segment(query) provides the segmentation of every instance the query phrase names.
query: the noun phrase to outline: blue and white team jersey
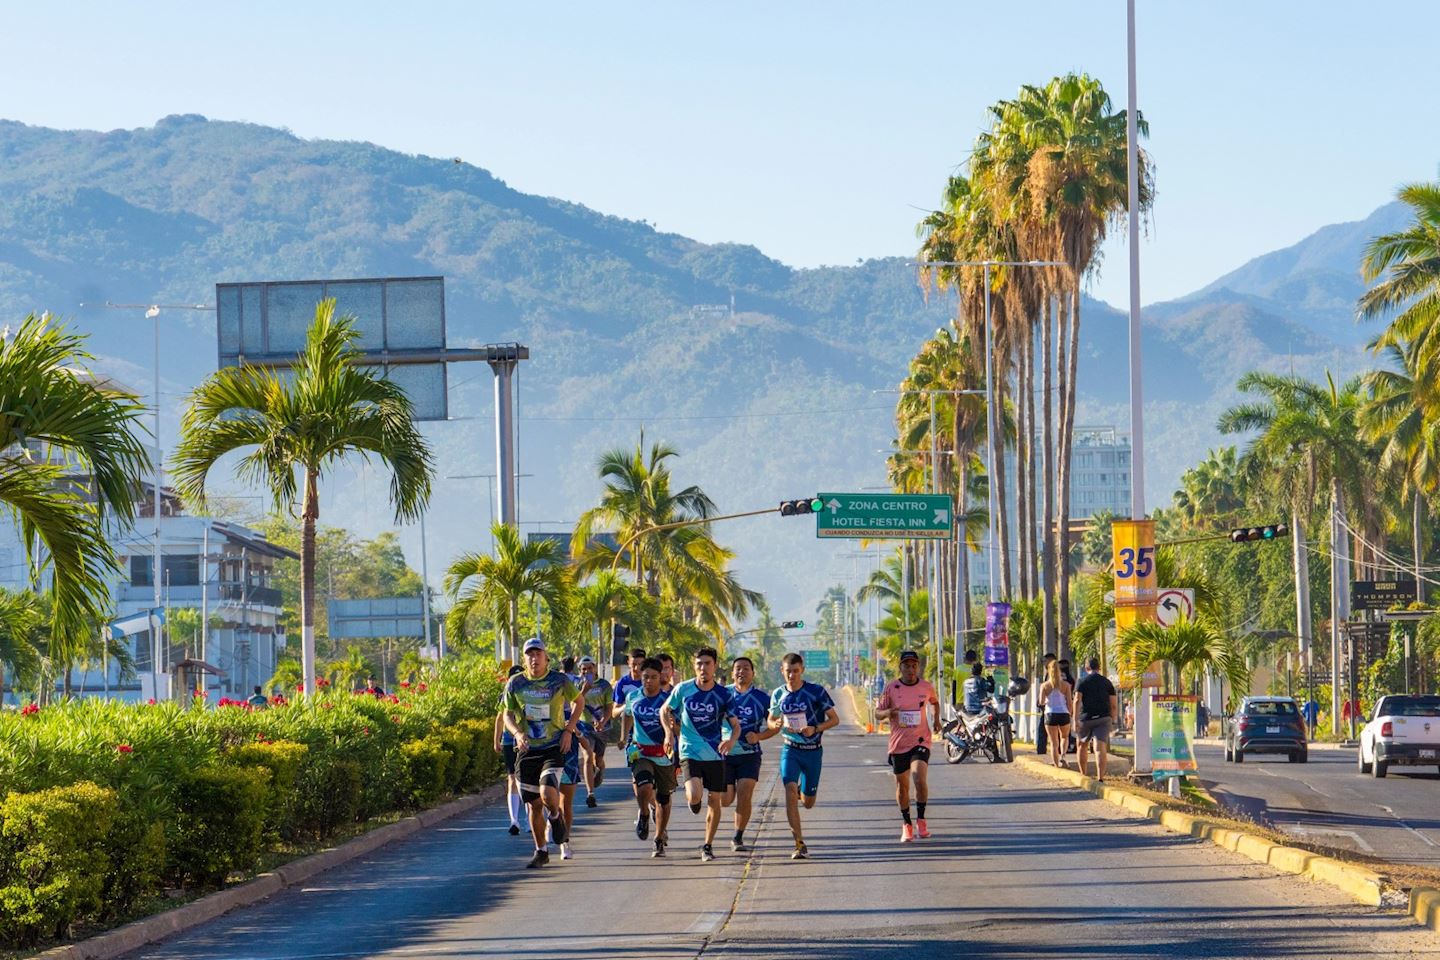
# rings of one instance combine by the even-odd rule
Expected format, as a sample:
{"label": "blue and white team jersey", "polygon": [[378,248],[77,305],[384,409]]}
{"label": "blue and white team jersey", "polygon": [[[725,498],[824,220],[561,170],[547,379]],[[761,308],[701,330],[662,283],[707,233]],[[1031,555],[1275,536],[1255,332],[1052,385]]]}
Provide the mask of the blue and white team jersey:
{"label": "blue and white team jersey", "polygon": [[[516,745],[514,737],[509,728],[504,722],[503,717],[497,721],[502,726],[501,739],[502,747],[507,746],[513,747]],[[499,709],[503,713],[505,710],[504,694],[502,693]]]}
{"label": "blue and white team jersey", "polygon": [[594,736],[597,724],[608,717],[612,693],[611,682],[598,676],[584,693],[584,713],[578,725],[579,730],[588,736]]}
{"label": "blue and white team jersey", "polygon": [[[740,721],[740,735],[730,753],[731,756],[758,754],[762,752],[760,745],[747,743],[745,737],[749,733],[761,733],[766,727],[772,697],[761,689],[752,685],[749,690],[742,693],[732,684],[727,687],[732,696],[730,713]],[[731,733],[729,721],[724,724],[724,734],[727,739]]]}
{"label": "blue and white team jersey", "polygon": [[723,759],[717,748],[722,740],[724,721],[731,709],[732,695],[728,688],[717,683],[708,690],[700,690],[697,680],[688,680],[675,687],[669,696],[667,703],[672,713],[680,722],[679,752],[681,759],[702,761]]}
{"label": "blue and white team jersey", "polygon": [[667,699],[667,694],[659,693],[652,697],[646,697],[641,688],[631,692],[623,707],[623,712],[632,718],[631,731],[631,741],[640,755],[658,765],[670,765],[671,761],[664,751],[665,734],[661,717],[661,710]]}
{"label": "blue and white team jersey", "polygon": [[778,687],[772,694],[769,715],[773,718],[782,720],[782,734],[785,749],[814,750],[820,749],[823,734],[818,732],[808,737],[798,732],[806,727],[814,727],[823,722],[834,703],[829,693],[823,686],[805,681],[799,690],[791,691],[785,684]]}
{"label": "blue and white team jersey", "polygon": [[641,689],[643,685],[642,681],[627,674],[614,683],[613,694],[613,703],[622,708],[629,698],[631,691]]}

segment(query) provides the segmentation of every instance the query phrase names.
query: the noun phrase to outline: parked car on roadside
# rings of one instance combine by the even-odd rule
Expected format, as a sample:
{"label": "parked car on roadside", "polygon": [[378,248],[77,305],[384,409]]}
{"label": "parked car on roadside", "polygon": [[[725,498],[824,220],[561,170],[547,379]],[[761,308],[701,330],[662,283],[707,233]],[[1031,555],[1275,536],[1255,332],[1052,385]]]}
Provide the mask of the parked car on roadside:
{"label": "parked car on roadside", "polygon": [[1291,762],[1308,762],[1308,745],[1305,727],[1297,700],[1286,696],[1254,696],[1243,698],[1236,712],[1228,722],[1224,749],[1225,761],[1241,763],[1247,754],[1286,754]]}
{"label": "parked car on roadside", "polygon": [[1384,778],[1391,766],[1440,765],[1440,695],[1389,695],[1378,699],[1372,717],[1361,730],[1357,752],[1357,765],[1360,773],[1370,773],[1377,778]]}

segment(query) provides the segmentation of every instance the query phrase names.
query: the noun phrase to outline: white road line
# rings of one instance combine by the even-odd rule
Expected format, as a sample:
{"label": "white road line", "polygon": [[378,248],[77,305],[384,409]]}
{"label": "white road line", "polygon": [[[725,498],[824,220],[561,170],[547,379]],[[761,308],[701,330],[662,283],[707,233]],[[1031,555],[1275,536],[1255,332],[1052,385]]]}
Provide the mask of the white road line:
{"label": "white road line", "polygon": [[1394,818],[1399,825],[1413,834],[1428,845],[1432,847],[1436,847],[1440,845],[1403,820],[1396,816],[1392,808],[1382,804],[1376,804],[1374,805],[1383,810]]}
{"label": "white road line", "polygon": [[688,934],[707,936],[717,931],[729,915],[727,911],[712,911],[700,914],[697,918],[683,933]]}
{"label": "white road line", "polygon": [[1282,823],[1277,825],[1281,830],[1304,837],[1315,835],[1326,836],[1338,836],[1350,838],[1363,852],[1374,853],[1373,847],[1361,837],[1355,831],[1302,824],[1288,824]]}

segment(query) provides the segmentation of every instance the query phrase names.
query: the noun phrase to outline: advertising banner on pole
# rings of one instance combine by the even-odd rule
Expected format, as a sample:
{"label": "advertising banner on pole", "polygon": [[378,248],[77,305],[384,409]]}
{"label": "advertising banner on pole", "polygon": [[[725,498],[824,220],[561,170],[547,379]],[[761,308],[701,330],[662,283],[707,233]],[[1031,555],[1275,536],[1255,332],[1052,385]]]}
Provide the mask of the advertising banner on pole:
{"label": "advertising banner on pole", "polygon": [[986,619],[983,664],[990,667],[1009,667],[1009,657],[1008,626],[1011,604],[1003,602],[989,602],[986,608]]}
{"label": "advertising banner on pole", "polygon": [[1150,709],[1152,736],[1152,775],[1155,780],[1192,775],[1198,771],[1194,748],[1197,697],[1189,695],[1157,695],[1152,696]]}
{"label": "advertising banner on pole", "polygon": [[[1154,520],[1117,520],[1112,523],[1113,548],[1112,567],[1114,574],[1114,606],[1117,636],[1122,636],[1135,623],[1150,622],[1156,620],[1157,586],[1154,537]],[[1130,688],[1138,685],[1157,687],[1160,679],[1157,672],[1148,670],[1138,677],[1121,670],[1121,687]]]}

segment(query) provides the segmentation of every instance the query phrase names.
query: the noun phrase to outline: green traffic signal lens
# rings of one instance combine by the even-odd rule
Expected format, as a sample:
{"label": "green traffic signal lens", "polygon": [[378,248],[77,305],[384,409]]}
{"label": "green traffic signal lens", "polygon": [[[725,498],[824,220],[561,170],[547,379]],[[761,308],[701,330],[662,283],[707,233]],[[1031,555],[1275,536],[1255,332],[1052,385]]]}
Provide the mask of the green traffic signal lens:
{"label": "green traffic signal lens", "polygon": [[822,500],[818,498],[815,498],[810,501],[810,506],[811,512],[818,513],[823,509],[823,504]]}
{"label": "green traffic signal lens", "polygon": [[1268,527],[1263,528],[1262,533],[1263,538],[1269,540],[1275,538],[1275,531],[1273,527],[1266,526]]}

